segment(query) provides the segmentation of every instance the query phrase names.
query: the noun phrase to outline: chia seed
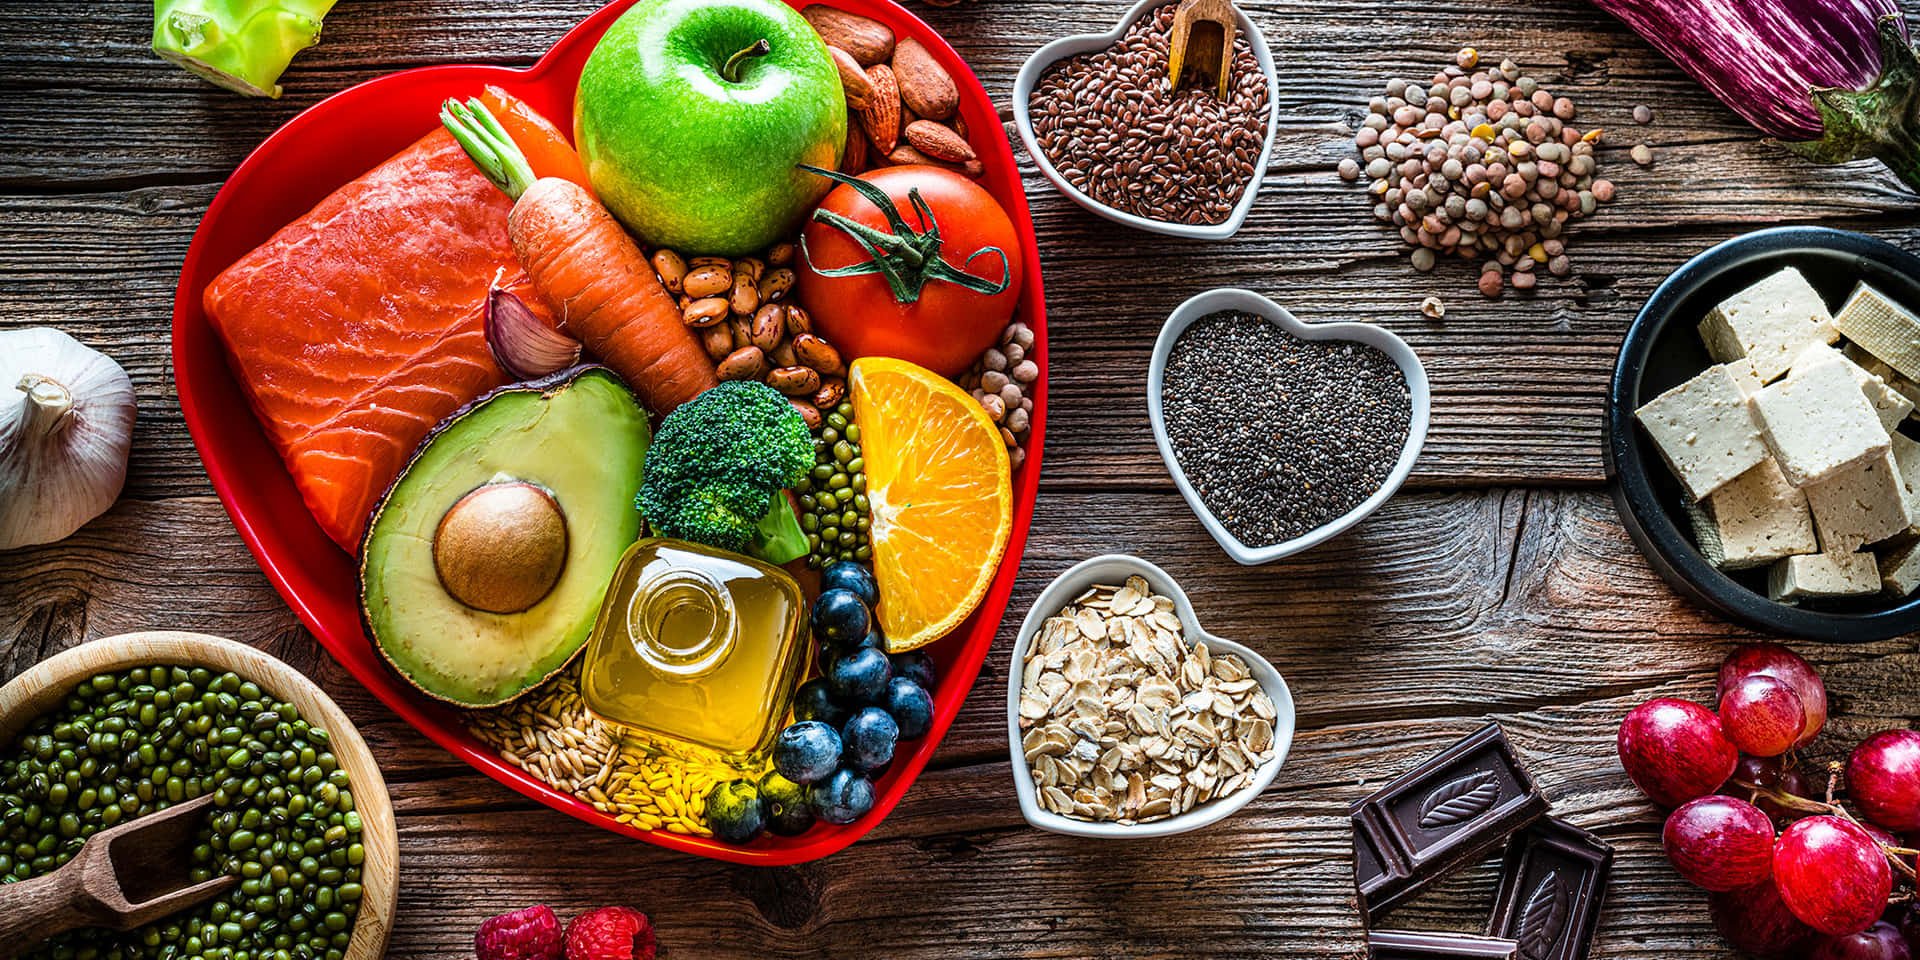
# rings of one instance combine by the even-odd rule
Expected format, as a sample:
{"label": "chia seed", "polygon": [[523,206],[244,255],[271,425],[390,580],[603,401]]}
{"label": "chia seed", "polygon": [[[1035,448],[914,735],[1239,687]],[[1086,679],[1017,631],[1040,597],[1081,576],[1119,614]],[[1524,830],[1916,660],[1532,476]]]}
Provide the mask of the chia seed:
{"label": "chia seed", "polygon": [[1351,511],[1384,485],[1400,455],[1410,430],[1411,396],[1404,376],[1392,358],[1372,346],[1346,341],[1311,341],[1292,336],[1259,316],[1225,311],[1197,320],[1182,333],[1169,354],[1162,393],[1166,430],[1180,468],[1209,511],[1243,544],[1263,547],[1298,537]]}

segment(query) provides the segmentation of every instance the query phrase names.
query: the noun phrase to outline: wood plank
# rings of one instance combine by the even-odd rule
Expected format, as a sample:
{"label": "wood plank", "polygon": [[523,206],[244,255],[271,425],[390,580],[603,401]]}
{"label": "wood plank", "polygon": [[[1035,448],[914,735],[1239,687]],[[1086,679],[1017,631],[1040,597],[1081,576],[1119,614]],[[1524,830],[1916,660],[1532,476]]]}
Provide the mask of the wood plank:
{"label": "wood plank", "polygon": [[[1919,202],[1871,163],[1824,169],[1783,157],[1625,31],[1586,5],[1560,0],[1553,15],[1518,16],[1520,0],[1454,10],[1458,35],[1409,44],[1368,5],[1268,3],[1250,7],[1290,49],[1345,49],[1349,54],[1304,76],[1288,71],[1273,173],[1246,229],[1232,245],[1168,242],[1108,228],[1052,191],[1023,159],[1051,297],[1054,379],[1048,484],[1084,488],[1164,487],[1167,479],[1146,429],[1142,392],[1147,351],[1161,319],[1184,297],[1214,285],[1246,285],[1278,297],[1310,320],[1379,320],[1407,336],[1426,357],[1437,393],[1435,423],[1415,486],[1596,482],[1600,475],[1598,423],[1614,347],[1635,310],[1666,273],[1696,251],[1753,226],[1783,220],[1844,222],[1920,250]],[[296,60],[285,101],[246,101],[212,89],[147,54],[139,3],[14,5],[0,11],[0,46],[24,65],[0,105],[0,136],[18,147],[0,158],[0,187],[33,192],[0,198],[0,216],[19,226],[0,239],[0,325],[54,321],[117,356],[135,377],[143,409],[128,495],[146,499],[208,492],[171,391],[165,331],[177,266],[219,177],[280,121],[338,87],[412,62],[527,62],[594,5],[588,0],[483,14],[449,0],[406,0],[341,6],[329,17],[326,41]],[[1487,51],[1539,51],[1538,73],[1584,99],[1585,121],[1623,132],[1603,154],[1623,198],[1578,230],[1572,248],[1581,276],[1489,303],[1472,290],[1474,266],[1457,262],[1424,279],[1408,271],[1396,237],[1370,220],[1358,190],[1333,176],[1362,103],[1384,75],[1426,72],[1459,41]],[[1090,6],[1069,10],[990,2],[922,11],[968,55],[991,90],[1006,91],[1013,71],[1038,39],[1064,29],[1095,29],[1112,11]],[[1650,169],[1623,160],[1628,134],[1672,145]],[[1450,303],[1446,324],[1420,319],[1416,306],[1430,292]],[[1636,127],[1626,116],[1641,101],[1662,104],[1654,126]],[[122,123],[125,116],[168,116],[167,123]]]}
{"label": "wood plank", "polygon": [[[1611,750],[1614,725],[1629,706],[1655,694],[1704,698],[1725,645],[1752,636],[1709,618],[1665,590],[1634,553],[1601,497],[1579,491],[1494,491],[1402,496],[1354,532],[1307,555],[1260,569],[1226,564],[1175,495],[1048,492],[1000,648],[1046,579],[1086,555],[1114,548],[1141,551],[1187,585],[1208,629],[1252,644],[1275,660],[1297,692],[1301,734],[1277,786],[1229,824],[1182,838],[1123,845],[1081,843],[1025,829],[1012,802],[1004,739],[1004,666],[993,656],[931,770],[871,838],[822,863],[777,870],[738,868],[682,857],[580,827],[453,762],[374,702],[295,626],[210,498],[123,504],[65,544],[12,554],[0,572],[0,664],[6,675],[81,638],[156,625],[212,630],[261,644],[317,678],[362,727],[391,782],[401,818],[405,878],[395,957],[457,956],[483,916],[536,900],[569,914],[608,902],[636,900],[660,922],[663,943],[715,957],[1199,956],[1349,956],[1356,943],[1345,805],[1486,718],[1501,720],[1564,817],[1601,830],[1621,851],[1597,957],[1720,957],[1697,893],[1678,880],[1658,855],[1658,813],[1626,784]],[[1920,720],[1904,691],[1920,668],[1911,640],[1806,648],[1834,690],[1834,721],[1816,761],[1874,729]],[[1483,866],[1422,901],[1403,922],[1467,929],[1485,912],[1492,868]],[[904,881],[929,895],[895,896]]]}
{"label": "wood plank", "polygon": [[[1601,478],[1600,439],[1605,395],[1618,342],[1639,307],[1668,272],[1702,249],[1754,226],[1732,222],[1632,230],[1611,210],[1595,221],[1606,228],[1573,249],[1585,273],[1571,283],[1547,285],[1535,294],[1487,301],[1471,289],[1473,265],[1450,262],[1417,282],[1386,231],[1366,222],[1357,197],[1328,173],[1289,186],[1269,185],[1274,202],[1256,210],[1247,241],[1230,248],[1172,242],[1155,251],[1148,277],[1133,268],[1149,242],[1127,232],[1094,229],[1083,214],[1057,210],[1058,195],[1037,193],[1050,315],[1050,399],[1044,481],[1049,488],[1168,489],[1168,476],[1150,436],[1144,399],[1146,366],[1159,325],[1185,297],[1214,286],[1246,286],[1270,294],[1309,321],[1378,321],[1406,337],[1424,359],[1434,390],[1433,427],[1412,481],[1414,488],[1523,483],[1594,483]],[[16,226],[0,238],[0,327],[52,323],[118,359],[134,378],[141,411],[127,495],[143,499],[208,493],[204,473],[181,418],[170,370],[170,318],[178,267],[215,187],[198,184],[101,193],[0,196],[0,216]],[[1920,250],[1920,225],[1873,217],[1852,223],[1909,250]],[[1419,316],[1418,302],[1433,291],[1449,302],[1449,317],[1439,324]]]}

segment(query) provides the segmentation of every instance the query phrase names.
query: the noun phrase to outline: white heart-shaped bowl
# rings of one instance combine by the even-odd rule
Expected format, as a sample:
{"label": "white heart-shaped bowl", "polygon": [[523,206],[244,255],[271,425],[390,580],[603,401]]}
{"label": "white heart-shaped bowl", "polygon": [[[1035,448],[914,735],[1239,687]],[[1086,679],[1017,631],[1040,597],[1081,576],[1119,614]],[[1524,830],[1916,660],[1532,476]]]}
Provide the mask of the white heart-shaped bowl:
{"label": "white heart-shaped bowl", "polygon": [[[1316,546],[1352,527],[1388,500],[1408,477],[1423,446],[1429,426],[1431,398],[1429,381],[1420,359],[1406,342],[1385,328],[1366,323],[1347,322],[1306,324],[1298,320],[1288,310],[1259,294],[1240,288],[1219,288],[1199,294],[1182,303],[1163,325],[1154,346],[1148,376],[1148,404],[1151,427],[1160,453],[1177,487],[1203,525],[1229,556],[1242,565],[1264,564]],[[1162,400],[1166,362],[1175,343],[1188,326],[1200,318],[1225,310],[1265,317],[1283,331],[1300,339],[1349,341],[1375,347],[1394,361],[1407,381],[1411,410],[1408,436],[1394,468],[1380,488],[1349,512],[1300,536],[1275,544],[1255,547],[1243,543],[1225,528],[1202,501],[1178,462],[1166,430]]]}
{"label": "white heart-shaped bowl", "polygon": [[[1129,555],[1115,554],[1086,559],[1056,577],[1040,594],[1024,619],[1013,649],[1008,684],[1008,735],[1017,799],[1023,817],[1034,827],[1059,834],[1095,838],[1137,838],[1170,836],[1213,824],[1242,808],[1270,785],[1286,759],[1295,731],[1295,706],[1288,686],[1277,670],[1260,654],[1240,644],[1211,635],[1200,627],[1189,599],[1174,580],[1156,565]],[[1019,705],[1026,655],[1045,621],[1094,584],[1118,585],[1134,574],[1143,577],[1155,592],[1172,599],[1187,641],[1204,640],[1211,652],[1239,655],[1274,704],[1274,756],[1259,768],[1251,782],[1233,793],[1213,799],[1177,816],[1149,823],[1129,824],[1084,821],[1055,814],[1040,805],[1032,772],[1024,757]]]}
{"label": "white heart-shaped bowl", "polygon": [[1250,179],[1227,220],[1217,224],[1191,225],[1155,220],[1125,212],[1093,199],[1065,180],[1039,145],[1033,131],[1029,104],[1033,92],[1045,70],[1059,60],[1112,46],[1142,16],[1174,0],[1140,0],[1108,33],[1074,35],[1051,42],[1032,54],[1016,75],[1012,104],[1019,138],[1043,175],[1065,196],[1096,215],[1141,230],[1165,235],[1205,240],[1224,240],[1238,232],[1257,198],[1274,144],[1278,114],[1278,88],[1274,62],[1263,34],[1244,11],[1236,10],[1240,34],[1245,36],[1268,85],[1269,113],[1264,143]]}

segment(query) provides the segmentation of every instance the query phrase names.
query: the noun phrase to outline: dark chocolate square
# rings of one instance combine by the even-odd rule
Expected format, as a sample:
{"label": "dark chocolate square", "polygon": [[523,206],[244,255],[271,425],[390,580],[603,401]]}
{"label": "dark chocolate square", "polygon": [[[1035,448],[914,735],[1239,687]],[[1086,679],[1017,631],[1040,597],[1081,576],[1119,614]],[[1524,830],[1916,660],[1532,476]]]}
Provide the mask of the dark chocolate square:
{"label": "dark chocolate square", "polygon": [[1586,960],[1597,928],[1613,860],[1613,849],[1597,836],[1551,816],[1514,835],[1506,848],[1495,909],[1488,930],[1489,935],[1511,938],[1520,944],[1519,960]]}

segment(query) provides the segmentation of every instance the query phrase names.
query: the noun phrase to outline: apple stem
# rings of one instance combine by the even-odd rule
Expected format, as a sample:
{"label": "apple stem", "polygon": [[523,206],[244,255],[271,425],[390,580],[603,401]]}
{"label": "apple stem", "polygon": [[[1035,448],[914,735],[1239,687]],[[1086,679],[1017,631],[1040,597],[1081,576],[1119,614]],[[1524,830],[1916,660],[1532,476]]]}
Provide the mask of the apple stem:
{"label": "apple stem", "polygon": [[771,52],[771,43],[763,37],[752,45],[732,55],[721,68],[721,78],[730,83],[740,83],[740,68],[748,59],[766,55]]}

